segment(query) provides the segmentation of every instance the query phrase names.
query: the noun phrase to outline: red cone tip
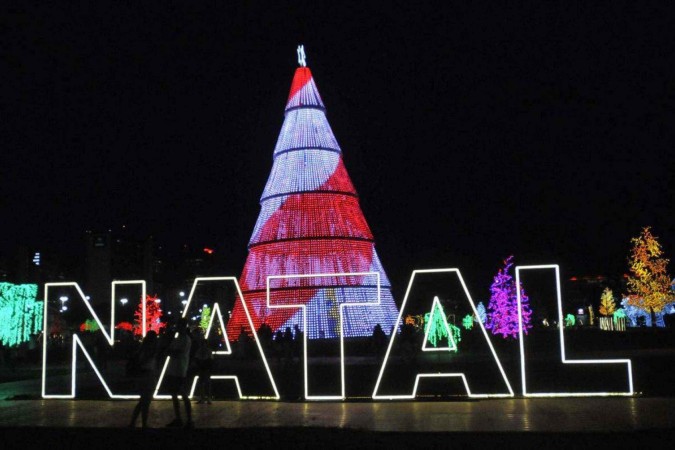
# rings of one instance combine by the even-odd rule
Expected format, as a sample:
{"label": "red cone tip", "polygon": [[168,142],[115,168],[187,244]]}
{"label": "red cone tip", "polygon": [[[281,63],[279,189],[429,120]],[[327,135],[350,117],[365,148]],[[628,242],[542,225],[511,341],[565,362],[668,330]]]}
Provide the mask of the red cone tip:
{"label": "red cone tip", "polygon": [[289,103],[294,96],[294,95],[308,83],[312,78],[311,70],[307,67],[298,67],[295,72],[288,99]]}

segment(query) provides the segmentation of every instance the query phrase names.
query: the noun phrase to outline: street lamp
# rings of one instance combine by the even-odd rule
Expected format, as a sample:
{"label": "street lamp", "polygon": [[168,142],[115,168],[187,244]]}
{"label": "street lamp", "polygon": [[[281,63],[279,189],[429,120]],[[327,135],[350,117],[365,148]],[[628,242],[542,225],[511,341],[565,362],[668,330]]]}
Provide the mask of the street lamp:
{"label": "street lamp", "polygon": [[68,309],[66,305],[64,304],[70,299],[66,296],[60,296],[59,299],[61,302],[61,307],[60,312],[62,312]]}
{"label": "street lamp", "polygon": [[128,299],[126,298],[122,298],[121,297],[120,302],[122,305],[126,305],[128,301]]}

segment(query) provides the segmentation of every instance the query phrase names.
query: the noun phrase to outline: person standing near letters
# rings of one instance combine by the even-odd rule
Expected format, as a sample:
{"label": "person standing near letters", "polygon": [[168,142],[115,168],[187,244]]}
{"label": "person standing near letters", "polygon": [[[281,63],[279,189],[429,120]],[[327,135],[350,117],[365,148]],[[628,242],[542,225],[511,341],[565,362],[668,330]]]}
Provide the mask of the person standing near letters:
{"label": "person standing near letters", "polygon": [[141,415],[141,420],[142,428],[146,430],[148,420],[149,408],[157,380],[157,373],[158,363],[157,359],[158,345],[158,339],[155,331],[150,330],[143,339],[142,343],[135,358],[138,365],[139,372],[136,376],[136,387],[140,395],[140,399],[134,408],[129,426],[131,428],[135,427],[138,416]]}
{"label": "person standing near letters", "polygon": [[166,426],[169,427],[183,427],[180,410],[180,404],[178,400],[178,395],[180,395],[184,404],[187,421],[184,428],[193,428],[194,426],[192,419],[191,406],[188,389],[187,374],[190,361],[190,353],[192,341],[189,331],[187,319],[182,317],[177,322],[175,332],[177,333],[169,345],[167,351],[169,358],[169,362],[166,372],[166,380],[168,389],[172,399],[175,416],[175,419]]}

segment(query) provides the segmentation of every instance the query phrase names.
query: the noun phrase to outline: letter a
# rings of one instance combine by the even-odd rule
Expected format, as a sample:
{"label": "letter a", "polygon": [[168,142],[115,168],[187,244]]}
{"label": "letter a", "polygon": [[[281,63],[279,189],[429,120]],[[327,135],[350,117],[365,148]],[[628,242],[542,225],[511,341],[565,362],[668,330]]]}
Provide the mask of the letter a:
{"label": "letter a", "polygon": [[[428,323],[424,333],[416,332],[413,323],[405,324],[400,333],[392,333],[387,351],[371,398],[378,400],[415,399],[420,382],[423,378],[458,378],[462,383],[467,396],[473,398],[504,397],[513,397],[514,393],[483,324],[479,321],[479,331],[464,339],[471,342],[471,355],[484,356],[473,361],[460,362],[455,352],[462,354],[462,343],[455,340],[445,316],[441,321],[448,334],[448,344],[444,347],[432,348],[427,345],[431,331]],[[407,314],[412,317],[409,299],[418,274],[423,274],[428,279],[432,273],[434,278],[444,278],[444,290],[448,290],[452,286],[447,283],[447,275],[456,275],[454,283],[458,279],[471,311],[477,318],[476,308],[459,270],[455,268],[442,269],[416,270],[412,273],[404,299],[401,306],[397,323],[402,325],[402,319]],[[432,304],[424,307],[424,311],[429,311],[430,321],[443,310],[439,300],[435,297]],[[499,386],[503,382],[504,392],[494,392],[494,386]],[[408,390],[401,392],[398,386],[409,386]],[[423,342],[419,342],[418,335],[423,335]],[[494,358],[494,364],[489,361]],[[436,392],[429,395],[441,394]]]}

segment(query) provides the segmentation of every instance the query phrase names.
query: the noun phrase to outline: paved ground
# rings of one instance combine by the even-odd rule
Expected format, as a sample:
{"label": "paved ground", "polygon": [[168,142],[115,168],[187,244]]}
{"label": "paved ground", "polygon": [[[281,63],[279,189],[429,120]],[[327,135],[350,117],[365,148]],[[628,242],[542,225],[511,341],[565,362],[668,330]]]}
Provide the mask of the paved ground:
{"label": "paved ground", "polygon": [[27,445],[56,445],[69,448],[102,448],[139,447],[152,444],[170,448],[191,447],[195,444],[213,446],[268,448],[281,445],[299,448],[336,447],[383,448],[413,448],[460,443],[465,447],[509,444],[530,447],[544,445],[548,447],[594,447],[598,445],[670,445],[675,437],[675,402],[670,398],[564,398],[560,399],[507,399],[474,401],[370,402],[342,402],[318,403],[251,401],[215,401],[212,405],[192,403],[196,430],[163,429],[163,425],[174,419],[171,401],[153,401],[150,419],[151,430],[129,429],[127,425],[135,402],[122,400],[0,400],[0,430],[4,436],[12,436],[2,448],[18,448]]}
{"label": "paved ground", "polygon": [[[150,430],[128,429],[127,425],[135,402],[131,400],[40,400],[40,380],[37,373],[19,375],[33,378],[0,383],[0,431],[3,437],[1,449],[57,447],[62,448],[191,448],[195,447],[260,448],[380,448],[385,449],[447,447],[493,449],[497,447],[554,448],[642,448],[654,446],[671,447],[675,439],[675,399],[672,388],[671,355],[667,354],[663,364],[649,366],[642,376],[636,370],[636,386],[659,385],[659,393],[626,398],[497,399],[474,401],[373,402],[369,401],[325,402],[216,401],[210,405],[192,403],[196,430],[168,429],[162,427],[174,418],[171,401],[161,400],[151,403]],[[84,384],[93,374],[82,374],[80,379]]]}

